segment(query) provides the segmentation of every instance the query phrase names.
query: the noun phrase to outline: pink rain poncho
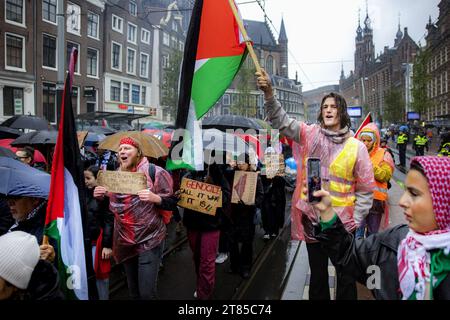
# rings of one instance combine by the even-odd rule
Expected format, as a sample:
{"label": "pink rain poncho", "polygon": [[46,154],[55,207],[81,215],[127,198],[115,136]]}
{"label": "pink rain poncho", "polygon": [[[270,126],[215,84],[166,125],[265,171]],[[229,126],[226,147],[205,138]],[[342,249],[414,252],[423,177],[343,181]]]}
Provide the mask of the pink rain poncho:
{"label": "pink rain poncho", "polygon": [[[313,235],[313,223],[318,223],[318,218],[312,206],[301,197],[302,187],[302,182],[306,175],[304,163],[306,157],[316,157],[321,159],[321,167],[322,187],[327,191],[330,178],[329,166],[345,147],[345,141],[353,135],[351,131],[340,137],[328,136],[326,131],[318,125],[307,125],[294,119],[290,119],[275,98],[266,101],[266,108],[273,127],[279,129],[282,134],[294,140],[293,147],[293,153],[297,163],[297,179],[291,205],[291,238],[297,240],[303,240],[307,242],[315,242]],[[333,207],[348,231],[353,232],[368,214],[372,205],[373,191],[375,184],[372,164],[365,145],[358,140],[356,162],[353,169],[355,202],[354,206],[340,207]]]}
{"label": "pink rain poncho", "polygon": [[[141,253],[157,246],[164,240],[166,232],[166,228],[161,215],[155,205],[150,202],[141,201],[137,195],[121,194],[116,194],[112,193],[110,196],[110,210],[115,214],[113,253],[116,262],[120,263]],[[168,172],[155,165],[155,182],[153,183],[149,176],[149,161],[144,157],[137,166],[137,172],[143,172],[147,178],[147,184],[152,192],[162,197],[166,197],[172,195],[173,189],[173,184],[171,176]]]}

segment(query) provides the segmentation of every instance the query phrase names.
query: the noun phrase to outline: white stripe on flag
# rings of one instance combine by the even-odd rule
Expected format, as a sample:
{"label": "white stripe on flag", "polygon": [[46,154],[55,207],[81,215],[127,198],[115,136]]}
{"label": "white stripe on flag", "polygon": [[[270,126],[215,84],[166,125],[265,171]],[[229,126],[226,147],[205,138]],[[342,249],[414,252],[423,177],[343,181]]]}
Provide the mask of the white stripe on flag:
{"label": "white stripe on flag", "polygon": [[188,163],[194,167],[196,171],[203,170],[203,146],[202,131],[200,127],[200,121],[197,121],[194,102],[193,103],[192,99],[189,108],[189,112],[186,124],[186,129],[189,133],[190,137],[186,140],[183,140],[189,142],[183,144],[183,162]]}

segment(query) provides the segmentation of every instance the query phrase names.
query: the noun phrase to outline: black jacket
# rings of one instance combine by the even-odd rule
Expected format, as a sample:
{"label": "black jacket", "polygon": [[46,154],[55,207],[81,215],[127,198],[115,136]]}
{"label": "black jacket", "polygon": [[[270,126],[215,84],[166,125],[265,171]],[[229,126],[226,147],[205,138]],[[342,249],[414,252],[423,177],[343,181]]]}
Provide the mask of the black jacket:
{"label": "black jacket", "polygon": [[[320,225],[314,226],[315,238],[321,242],[323,248],[325,249],[336,269],[346,273],[352,276],[359,282],[366,286],[368,278],[372,284],[370,277],[376,273],[369,266],[378,266],[380,271],[380,289],[372,289],[372,293],[377,300],[397,300],[402,298],[399,286],[397,259],[397,250],[400,243],[407,235],[409,228],[405,225],[399,225],[380,233],[374,234],[363,240],[355,240],[354,236],[346,231],[341,221],[338,217],[336,221],[330,228],[322,231]],[[434,291],[433,294],[434,299],[439,300],[450,300],[450,278],[448,275]]]}
{"label": "black jacket", "polygon": [[[45,202],[32,218],[25,220],[21,221],[10,230],[13,231],[22,231],[33,235],[37,238],[38,244],[41,244],[43,239],[43,234],[45,222],[46,212],[47,203]],[[52,245],[53,247],[53,243],[49,243]],[[55,250],[56,253],[56,247]]]}
{"label": "black jacket", "polygon": [[[223,221],[224,210],[225,210],[231,199],[230,186],[224,176],[223,169],[217,165],[211,165],[209,171],[214,185],[220,186],[222,191],[222,208],[217,208],[215,216],[209,215],[188,209],[184,209],[183,222],[187,229],[199,231],[212,231],[220,229]],[[203,171],[199,172],[188,172],[184,177],[191,179],[204,182],[203,179],[206,175],[206,172]]]}
{"label": "black jacket", "polygon": [[31,276],[30,281],[26,290],[25,300],[64,300],[65,298],[60,288],[59,283],[59,276],[57,271],[53,264],[43,260],[39,260],[38,264],[36,265]]}
{"label": "black jacket", "polygon": [[8,205],[5,199],[4,198],[0,198],[0,236],[6,233],[14,223],[14,220],[11,213]]}
{"label": "black jacket", "polygon": [[86,196],[88,212],[88,229],[89,239],[92,241],[96,241],[99,236],[101,227],[103,229],[102,244],[102,248],[112,248],[112,240],[114,221],[114,216],[109,209],[109,198],[106,197],[102,200],[98,200],[93,197],[93,191],[87,189]]}

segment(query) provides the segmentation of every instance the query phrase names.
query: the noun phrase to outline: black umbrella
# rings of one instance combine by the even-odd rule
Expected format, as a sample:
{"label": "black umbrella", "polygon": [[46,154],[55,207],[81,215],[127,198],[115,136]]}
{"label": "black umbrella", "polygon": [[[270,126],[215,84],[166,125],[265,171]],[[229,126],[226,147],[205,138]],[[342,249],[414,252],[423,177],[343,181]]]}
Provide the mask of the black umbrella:
{"label": "black umbrella", "polygon": [[10,146],[36,145],[52,145],[56,144],[57,139],[58,131],[39,130],[41,131],[35,131],[24,134],[12,142]]}
{"label": "black umbrella", "polygon": [[16,157],[15,153],[11,150],[3,147],[0,147],[0,157],[6,157],[15,159]]}
{"label": "black umbrella", "polygon": [[253,118],[247,118],[243,116],[231,115],[218,115],[220,116],[215,116],[204,118],[202,121],[202,128],[216,128],[220,130],[233,129],[250,129],[261,130],[265,128]]}
{"label": "black umbrella", "polygon": [[116,133],[117,131],[111,128],[98,126],[92,126],[88,128],[87,131],[90,132],[107,135],[110,135]]}
{"label": "black umbrella", "polygon": [[10,118],[6,120],[0,125],[12,128],[21,129],[44,130],[48,130],[50,125],[48,121],[42,118],[36,116],[30,115],[18,115]]}
{"label": "black umbrella", "polygon": [[24,133],[20,131],[20,130],[4,126],[0,126],[0,139],[14,139],[18,137]]}

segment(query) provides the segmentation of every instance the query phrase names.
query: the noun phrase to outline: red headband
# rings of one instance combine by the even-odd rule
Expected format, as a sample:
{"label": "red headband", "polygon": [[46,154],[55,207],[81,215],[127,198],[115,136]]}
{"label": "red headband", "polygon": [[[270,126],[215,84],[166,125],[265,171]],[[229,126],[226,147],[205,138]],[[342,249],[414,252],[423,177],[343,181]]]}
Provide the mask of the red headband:
{"label": "red headband", "polygon": [[126,144],[133,146],[136,148],[139,148],[139,146],[137,142],[133,139],[130,137],[125,137],[120,140],[119,145]]}

